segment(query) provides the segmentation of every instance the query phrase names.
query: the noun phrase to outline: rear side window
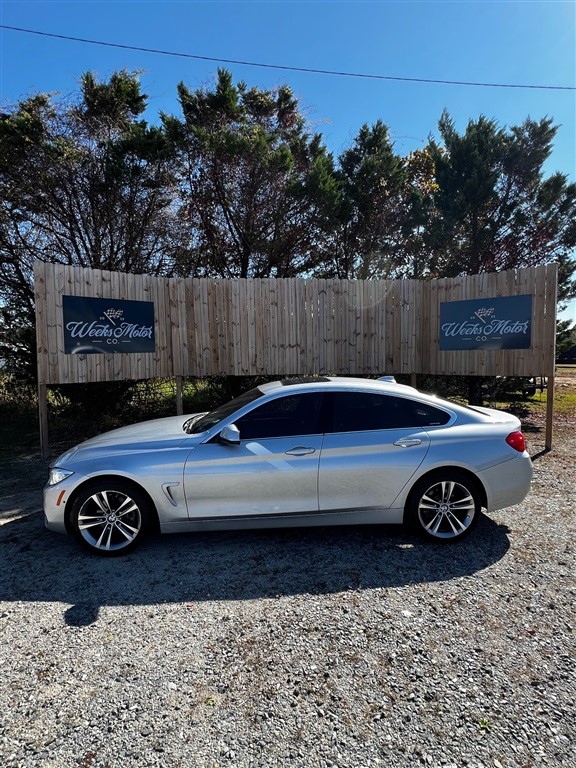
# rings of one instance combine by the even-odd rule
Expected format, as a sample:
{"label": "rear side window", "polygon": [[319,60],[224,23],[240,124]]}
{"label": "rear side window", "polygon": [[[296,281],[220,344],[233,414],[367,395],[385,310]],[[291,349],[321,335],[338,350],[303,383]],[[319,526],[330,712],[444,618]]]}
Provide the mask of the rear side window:
{"label": "rear side window", "polygon": [[331,432],[371,431],[375,430],[440,426],[447,423],[451,417],[448,413],[431,405],[400,397],[367,393],[337,392],[334,398],[334,412]]}
{"label": "rear side window", "polygon": [[422,427],[441,426],[447,423],[450,419],[450,413],[425,403],[421,403],[416,401],[402,398],[397,398],[402,400],[405,417],[408,422],[407,426],[414,427]]}

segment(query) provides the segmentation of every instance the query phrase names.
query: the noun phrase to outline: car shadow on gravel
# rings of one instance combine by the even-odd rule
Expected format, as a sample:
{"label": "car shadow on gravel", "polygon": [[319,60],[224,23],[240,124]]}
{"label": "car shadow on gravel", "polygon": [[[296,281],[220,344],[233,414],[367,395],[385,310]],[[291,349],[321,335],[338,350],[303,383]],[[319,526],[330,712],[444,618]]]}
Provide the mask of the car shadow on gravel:
{"label": "car shadow on gravel", "polygon": [[455,580],[472,575],[500,560],[509,548],[508,529],[484,515],[470,538],[452,546],[426,542],[408,533],[400,526],[362,526],[168,535],[146,540],[135,552],[116,558],[102,558],[83,551],[72,539],[44,530],[41,511],[34,511],[0,525],[0,543],[3,559],[0,600],[7,602],[60,602],[70,607],[63,607],[63,620],[71,626],[86,626],[98,620],[100,606],[182,603],[190,607],[202,601],[238,601],[306,594],[320,595],[352,590],[386,589],[421,583]]}

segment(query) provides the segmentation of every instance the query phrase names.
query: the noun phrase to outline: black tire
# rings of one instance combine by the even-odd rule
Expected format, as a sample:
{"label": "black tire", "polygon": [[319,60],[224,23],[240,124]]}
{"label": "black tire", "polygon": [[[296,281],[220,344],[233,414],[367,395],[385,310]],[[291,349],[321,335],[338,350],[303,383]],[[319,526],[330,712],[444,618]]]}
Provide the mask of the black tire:
{"label": "black tire", "polygon": [[139,543],[150,527],[152,516],[150,501],[144,492],[136,487],[119,479],[105,479],[91,483],[83,488],[75,499],[71,507],[69,521],[71,530],[76,539],[87,549],[102,556],[115,556],[127,553]]}
{"label": "black tire", "polygon": [[477,483],[467,475],[456,470],[445,470],[423,478],[412,489],[406,507],[406,516],[409,526],[420,535],[432,540],[447,543],[461,540],[471,532],[478,522],[482,506],[481,496]]}

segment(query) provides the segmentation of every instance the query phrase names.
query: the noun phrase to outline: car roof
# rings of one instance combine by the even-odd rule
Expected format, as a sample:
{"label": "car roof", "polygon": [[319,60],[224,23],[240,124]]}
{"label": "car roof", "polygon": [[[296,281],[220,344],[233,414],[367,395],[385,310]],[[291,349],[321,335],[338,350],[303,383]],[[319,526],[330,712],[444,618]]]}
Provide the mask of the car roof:
{"label": "car roof", "polygon": [[297,391],[313,388],[319,386],[328,391],[345,389],[364,390],[394,393],[404,392],[413,396],[432,397],[424,394],[413,388],[388,379],[368,379],[356,377],[336,376],[321,376],[317,377],[299,377],[289,378],[260,385],[258,389],[267,394],[279,389],[284,391],[288,388]]}

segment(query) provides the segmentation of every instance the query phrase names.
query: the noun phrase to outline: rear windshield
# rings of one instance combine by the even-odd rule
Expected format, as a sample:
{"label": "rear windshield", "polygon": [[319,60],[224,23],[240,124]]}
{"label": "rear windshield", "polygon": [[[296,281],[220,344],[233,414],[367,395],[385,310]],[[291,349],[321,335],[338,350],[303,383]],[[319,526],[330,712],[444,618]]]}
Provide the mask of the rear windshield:
{"label": "rear windshield", "polygon": [[244,393],[238,397],[220,406],[191,424],[186,429],[187,434],[198,434],[207,430],[214,426],[241,408],[263,396],[259,388],[255,388]]}

